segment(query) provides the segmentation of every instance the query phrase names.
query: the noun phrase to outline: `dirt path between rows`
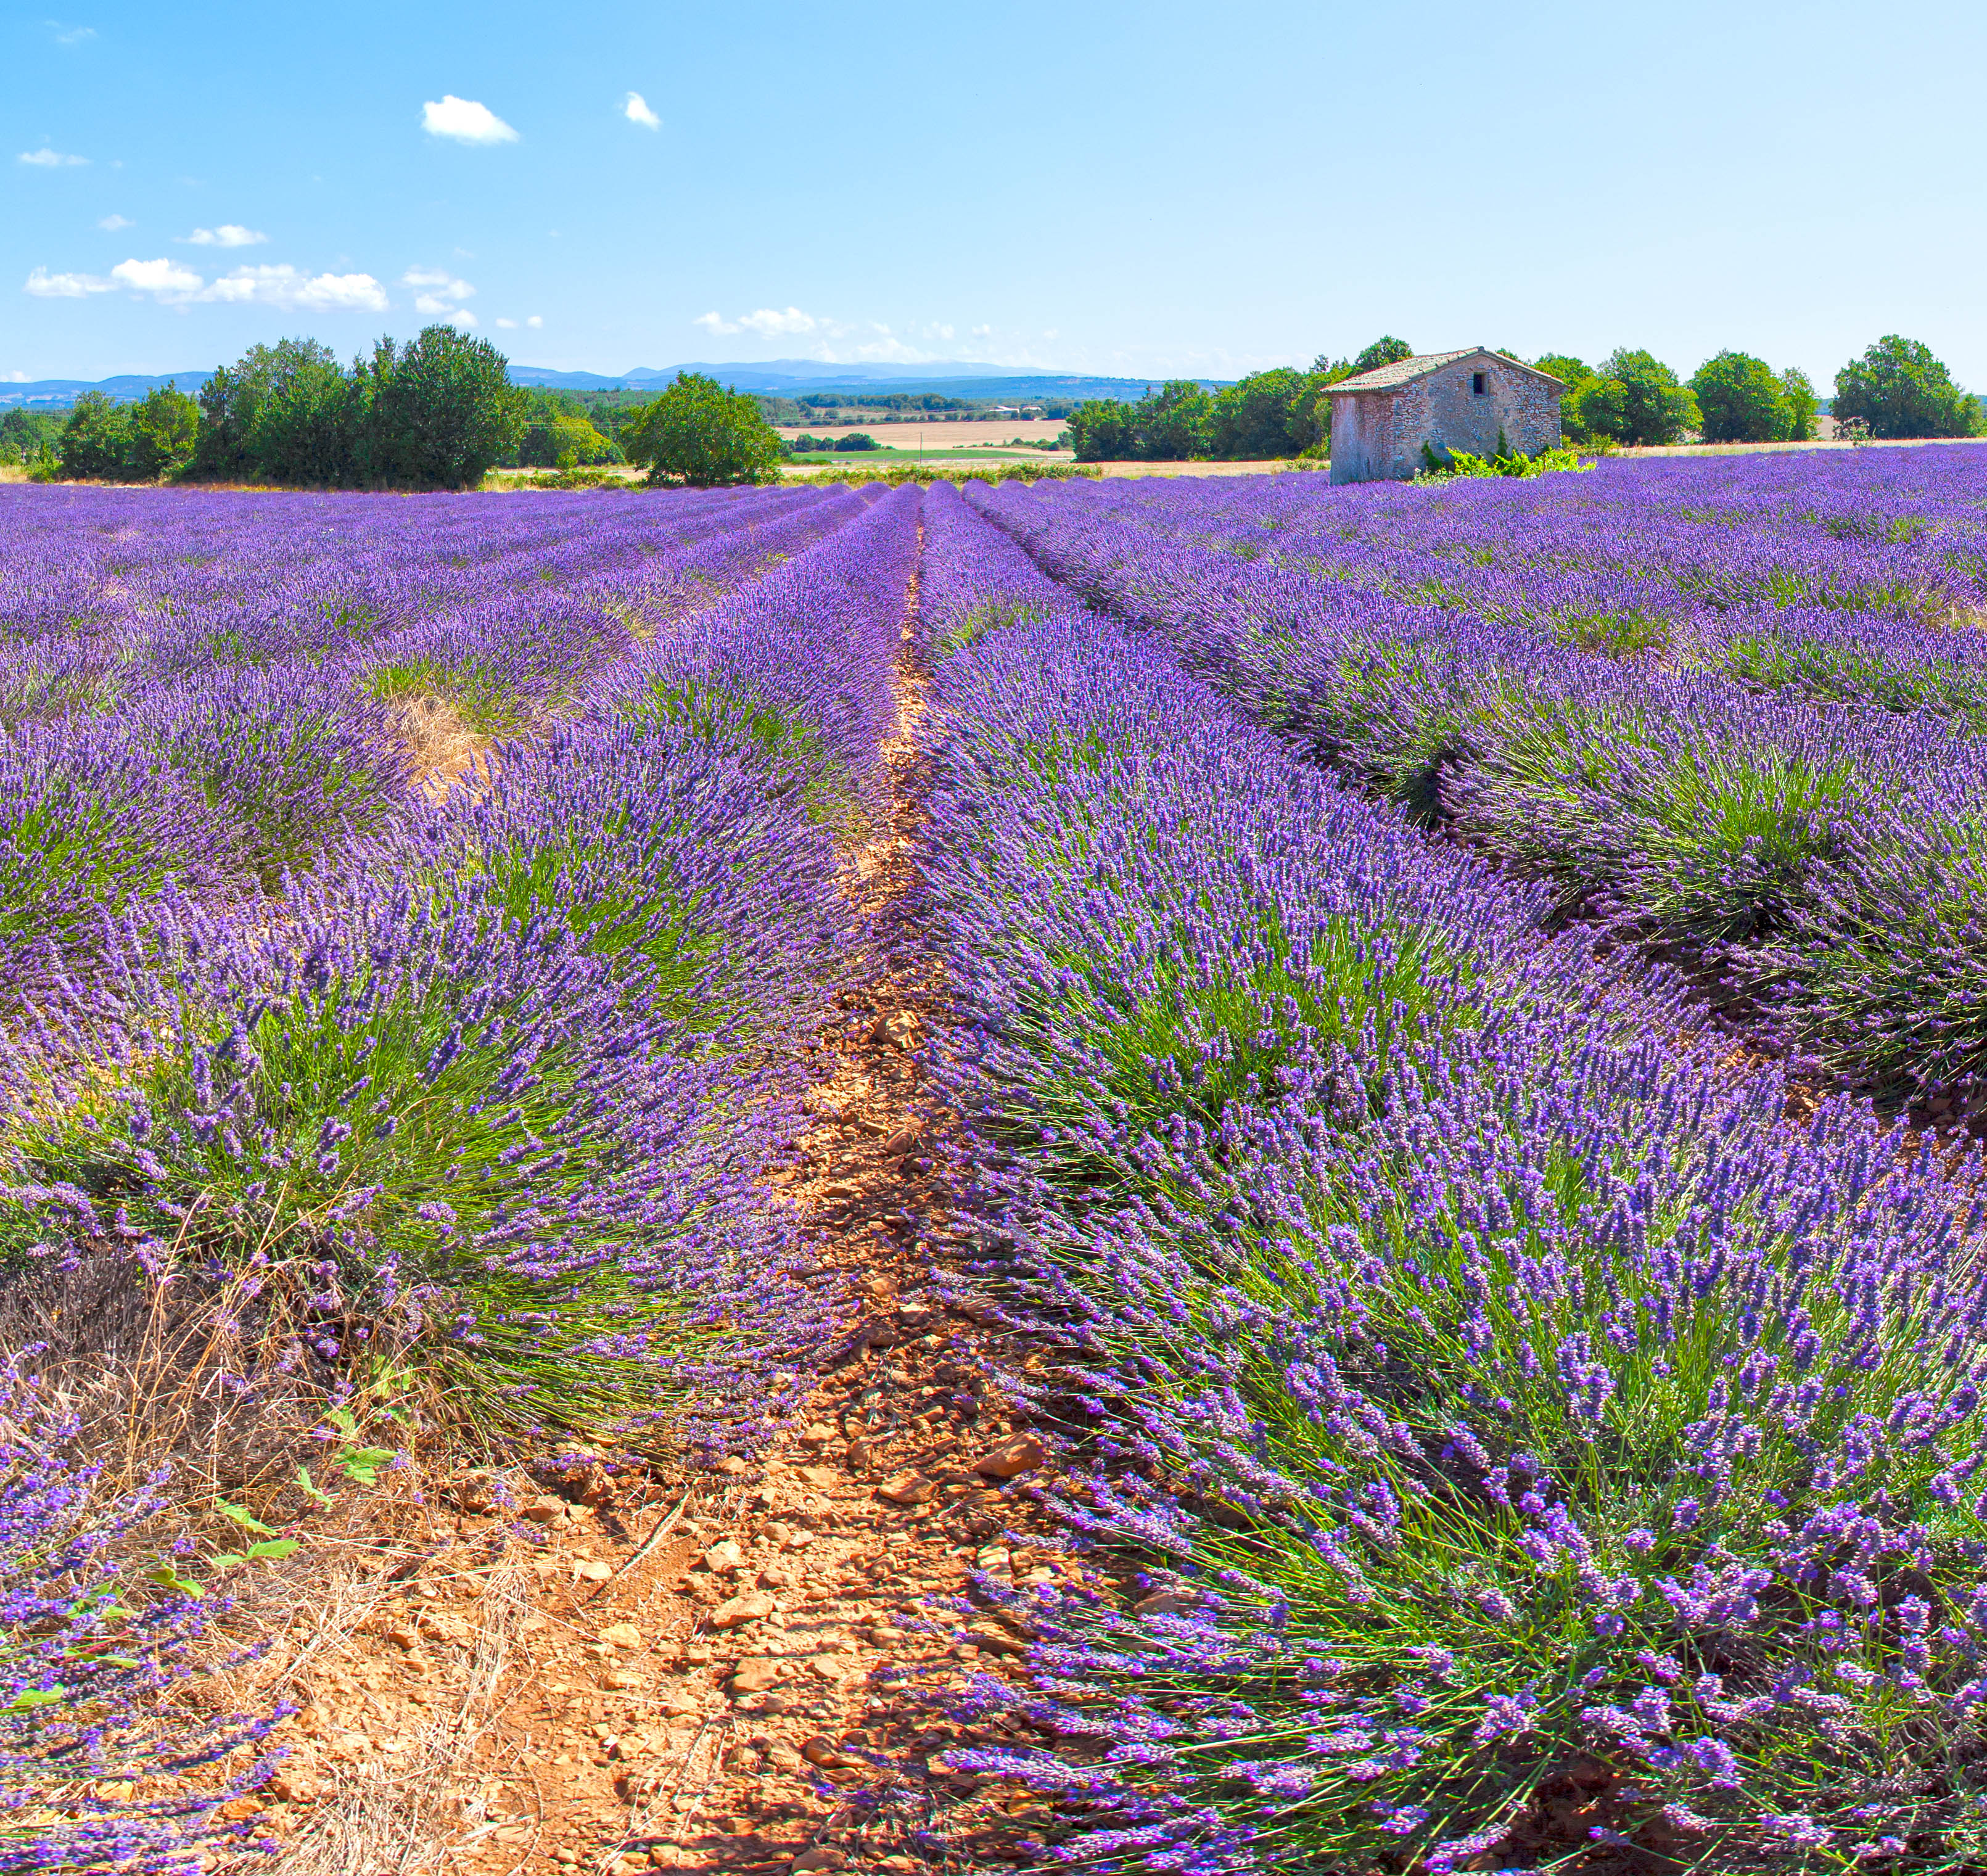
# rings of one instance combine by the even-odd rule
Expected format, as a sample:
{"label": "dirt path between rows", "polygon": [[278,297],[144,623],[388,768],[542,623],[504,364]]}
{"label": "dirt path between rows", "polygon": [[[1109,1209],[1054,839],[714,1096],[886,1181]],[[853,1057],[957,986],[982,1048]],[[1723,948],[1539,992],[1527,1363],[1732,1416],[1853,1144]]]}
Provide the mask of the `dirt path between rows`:
{"label": "dirt path between rows", "polygon": [[940,971],[923,944],[909,895],[926,778],[914,741],[925,686],[906,626],[886,824],[852,859],[851,882],[873,937],[862,980],[812,1047],[820,1071],[796,1165],[778,1175],[821,1264],[849,1274],[862,1304],[850,1350],[826,1371],[805,1423],[759,1463],[693,1479],[629,1483],[590,1466],[530,1488],[480,1476],[459,1481],[394,1554],[383,1557],[352,1617],[291,1689],[305,1710],[282,1730],[293,1756],[268,1793],[244,1803],[283,1844],[285,1871],[520,1876],[553,1871],[964,1871],[1012,1860],[1041,1814],[946,1768],[945,1749],[968,1737],[913,1689],[1013,1662],[1024,1645],[1014,1629],[968,1599],[972,1572],[1024,1585],[1078,1575],[1026,1494],[1047,1467],[1044,1444],[1002,1404],[987,1371],[1024,1356],[970,1311],[945,1307],[929,1291],[951,1226],[933,1166],[919,1052],[943,1013]]}

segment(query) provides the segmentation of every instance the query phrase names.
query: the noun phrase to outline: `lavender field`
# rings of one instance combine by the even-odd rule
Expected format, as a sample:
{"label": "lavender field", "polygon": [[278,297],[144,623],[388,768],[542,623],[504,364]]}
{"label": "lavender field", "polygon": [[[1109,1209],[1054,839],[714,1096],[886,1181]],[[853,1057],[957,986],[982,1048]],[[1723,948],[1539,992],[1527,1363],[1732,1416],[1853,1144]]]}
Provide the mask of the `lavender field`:
{"label": "lavender field", "polygon": [[[879,942],[852,881],[891,815],[913,826],[913,880],[889,936],[940,973],[949,1016],[923,1051],[949,1215],[933,1283],[1036,1351],[997,1381],[1063,1442],[1039,1510],[1103,1575],[980,1588],[1033,1642],[1019,1668],[933,1679],[926,1696],[970,1733],[953,1768],[1035,1797],[1024,1864],[1127,1871],[1965,1871],[1987,1863],[1987,1466],[1976,1091],[1987,1068],[1987,463],[1964,448],[1600,465],[1537,480],[1333,488],[1321,477],[433,500],[0,490],[1,1246],[15,1284],[100,1277],[211,1299],[234,1396],[342,1400],[382,1362],[418,1362],[454,1437],[637,1453],[690,1469],[754,1456],[795,1420],[856,1313],[781,1192],[821,1032]],[[265,1716],[191,1732],[160,1699],[204,1618],[197,1593],[112,1591],[158,1497],[98,1488],[59,1412],[17,1382],[0,1525],[12,1591],[0,1665],[0,1868],[184,1868],[267,1736]],[[77,1783],[211,1764],[229,1781],[194,1799],[77,1802]]]}

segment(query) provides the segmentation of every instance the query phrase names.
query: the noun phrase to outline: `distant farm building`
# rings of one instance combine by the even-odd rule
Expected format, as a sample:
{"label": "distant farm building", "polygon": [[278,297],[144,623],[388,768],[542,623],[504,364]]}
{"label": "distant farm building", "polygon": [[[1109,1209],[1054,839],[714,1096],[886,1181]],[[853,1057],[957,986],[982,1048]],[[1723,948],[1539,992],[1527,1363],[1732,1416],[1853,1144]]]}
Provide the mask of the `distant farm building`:
{"label": "distant farm building", "polygon": [[1529,454],[1560,443],[1560,400],[1564,386],[1560,380],[1483,347],[1412,356],[1341,380],[1329,387],[1331,400],[1331,480],[1334,484],[1410,477],[1425,467],[1425,444],[1439,457],[1452,450],[1489,457],[1500,447]]}

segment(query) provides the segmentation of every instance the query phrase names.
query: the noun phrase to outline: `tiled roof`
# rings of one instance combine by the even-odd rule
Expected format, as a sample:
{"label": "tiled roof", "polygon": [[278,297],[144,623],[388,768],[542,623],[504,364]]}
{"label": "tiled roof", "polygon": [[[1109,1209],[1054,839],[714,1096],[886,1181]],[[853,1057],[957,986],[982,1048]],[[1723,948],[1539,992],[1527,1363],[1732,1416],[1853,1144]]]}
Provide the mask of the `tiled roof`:
{"label": "tiled roof", "polygon": [[1442,366],[1476,356],[1486,356],[1558,386],[1561,380],[1483,346],[1474,346],[1432,354],[1416,355],[1334,383],[1327,388],[1331,394],[1389,391]]}

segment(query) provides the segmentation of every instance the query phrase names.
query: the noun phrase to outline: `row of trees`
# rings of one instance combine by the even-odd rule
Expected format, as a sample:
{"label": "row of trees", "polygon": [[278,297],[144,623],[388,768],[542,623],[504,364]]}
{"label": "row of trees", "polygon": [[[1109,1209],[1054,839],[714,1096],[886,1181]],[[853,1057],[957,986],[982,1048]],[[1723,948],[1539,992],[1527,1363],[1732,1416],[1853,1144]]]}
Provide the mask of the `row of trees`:
{"label": "row of trees", "polygon": [[[1413,356],[1405,342],[1388,335],[1349,360],[1318,357],[1307,373],[1285,367],[1256,373],[1214,393],[1192,380],[1171,381],[1135,404],[1098,400],[1077,406],[1068,420],[1078,460],[1300,459],[1329,455],[1331,386],[1344,378]],[[1816,435],[1820,401],[1807,375],[1794,366],[1776,371],[1759,358],[1729,349],[1705,362],[1687,382],[1647,351],[1620,349],[1595,367],[1569,355],[1550,353],[1530,362],[1567,383],[1560,413],[1566,436],[1576,444],[1669,444],[1695,435],[1707,443],[1801,440]],[[1833,413],[1837,423],[1881,438],[1963,437],[1987,433],[1980,400],[1962,393],[1945,366],[1921,342],[1889,335],[1836,374]]]}
{"label": "row of trees", "polygon": [[1303,458],[1328,453],[1330,431],[1329,386],[1341,379],[1413,356],[1405,341],[1386,335],[1350,359],[1318,356],[1307,372],[1281,367],[1252,374],[1215,392],[1193,380],[1170,380],[1136,403],[1094,400],[1078,404],[1068,413],[1068,430],[1078,461]]}
{"label": "row of trees", "polygon": [[346,369],[327,346],[303,339],[253,347],[237,364],[216,370],[194,399],[168,385],[132,403],[119,403],[96,392],[80,396],[56,440],[54,471],[66,477],[143,480],[179,477],[340,488],[451,488],[473,486],[525,437],[527,398],[509,383],[507,360],[491,345],[439,324],[402,346],[385,338]]}

